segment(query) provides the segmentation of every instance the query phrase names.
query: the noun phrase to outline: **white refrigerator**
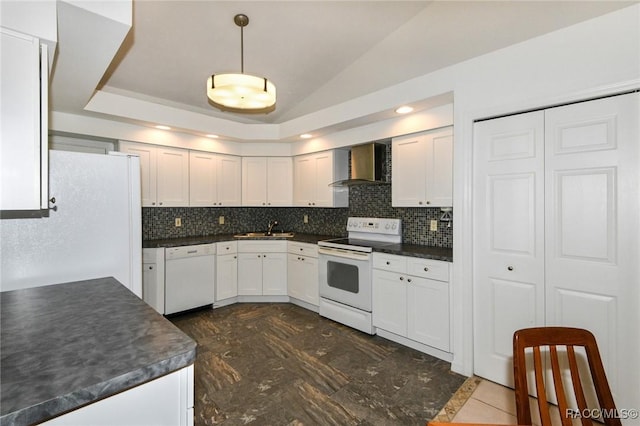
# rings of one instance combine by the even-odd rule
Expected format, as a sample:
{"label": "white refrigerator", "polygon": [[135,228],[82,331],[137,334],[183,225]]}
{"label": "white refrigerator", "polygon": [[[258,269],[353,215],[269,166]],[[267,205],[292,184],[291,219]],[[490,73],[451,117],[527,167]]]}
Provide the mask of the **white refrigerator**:
{"label": "white refrigerator", "polygon": [[5,291],[110,276],[114,277],[138,296],[142,297],[140,165],[138,157],[119,153],[104,155],[51,150],[49,157],[49,197],[55,197],[54,209],[49,210],[49,216],[40,218],[0,219],[0,291]]}

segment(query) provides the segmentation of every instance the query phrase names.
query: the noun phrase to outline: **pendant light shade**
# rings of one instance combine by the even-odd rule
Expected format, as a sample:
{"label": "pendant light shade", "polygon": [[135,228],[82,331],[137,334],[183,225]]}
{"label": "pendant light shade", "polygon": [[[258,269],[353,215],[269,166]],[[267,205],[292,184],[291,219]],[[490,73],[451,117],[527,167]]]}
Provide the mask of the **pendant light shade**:
{"label": "pendant light shade", "polygon": [[276,98],[276,89],[274,84],[266,78],[244,73],[243,42],[243,28],[248,24],[249,18],[245,15],[239,14],[234,17],[234,21],[241,29],[241,73],[224,73],[211,75],[207,81],[207,95],[211,104],[224,111],[247,113],[267,113],[275,110]]}

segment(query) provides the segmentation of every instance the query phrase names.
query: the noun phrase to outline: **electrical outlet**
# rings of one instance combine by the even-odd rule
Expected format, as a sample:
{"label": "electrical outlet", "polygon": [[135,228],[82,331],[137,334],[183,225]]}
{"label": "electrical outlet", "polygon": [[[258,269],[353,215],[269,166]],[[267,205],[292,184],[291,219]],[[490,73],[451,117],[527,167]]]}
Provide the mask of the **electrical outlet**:
{"label": "electrical outlet", "polygon": [[224,216],[219,216],[218,221],[220,225],[222,225],[225,223],[225,219]]}
{"label": "electrical outlet", "polygon": [[179,217],[175,218],[175,226],[177,227],[181,227],[182,225],[181,219],[182,218]]}
{"label": "electrical outlet", "polygon": [[438,221],[436,220],[431,220],[430,223],[430,231],[437,231],[438,229]]}
{"label": "electrical outlet", "polygon": [[308,222],[308,215],[305,214],[303,217],[303,223],[307,224]]}

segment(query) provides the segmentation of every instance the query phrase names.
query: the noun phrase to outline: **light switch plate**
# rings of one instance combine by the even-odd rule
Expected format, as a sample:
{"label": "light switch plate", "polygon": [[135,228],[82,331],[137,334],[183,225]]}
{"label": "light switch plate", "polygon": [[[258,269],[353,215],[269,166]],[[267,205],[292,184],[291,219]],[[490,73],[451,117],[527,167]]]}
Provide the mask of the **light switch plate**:
{"label": "light switch plate", "polygon": [[437,231],[438,229],[438,224],[437,220],[431,220],[430,223],[430,231]]}
{"label": "light switch plate", "polygon": [[175,226],[177,227],[181,227],[182,225],[181,219],[182,218],[179,217],[175,218]]}
{"label": "light switch plate", "polygon": [[308,222],[308,215],[305,214],[303,217],[303,223],[307,224]]}
{"label": "light switch plate", "polygon": [[219,216],[218,221],[220,225],[222,225],[225,223],[225,219],[224,216]]}

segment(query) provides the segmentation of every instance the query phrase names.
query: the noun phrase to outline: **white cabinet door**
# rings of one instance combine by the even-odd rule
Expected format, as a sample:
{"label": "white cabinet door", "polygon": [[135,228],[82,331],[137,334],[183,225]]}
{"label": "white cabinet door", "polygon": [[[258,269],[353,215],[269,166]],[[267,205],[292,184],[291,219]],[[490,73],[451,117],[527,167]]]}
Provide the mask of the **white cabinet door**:
{"label": "white cabinet door", "polygon": [[256,253],[238,253],[238,295],[250,295],[248,296],[262,295],[263,268],[262,267],[262,254]]}
{"label": "white cabinet door", "polygon": [[288,275],[287,284],[289,296],[308,303],[315,306],[319,305],[318,261],[317,258],[307,256],[299,254],[290,254],[288,256]]}
{"label": "white cabinet door", "polygon": [[428,152],[431,158],[427,160],[429,165],[428,174],[428,178],[426,188],[426,200],[431,206],[440,207],[449,207],[453,205],[453,136],[450,134],[436,135],[432,138],[428,147]]}
{"label": "white cabinet door", "polygon": [[392,139],[392,207],[452,207],[453,169],[453,138],[451,128],[437,131],[416,134]]}
{"label": "white cabinet door", "polygon": [[267,175],[266,179],[267,185],[267,205],[272,206],[293,206],[292,196],[293,190],[293,162],[291,157],[269,157],[267,160]]}
{"label": "white cabinet door", "polygon": [[287,295],[287,253],[264,253],[262,256],[262,295]]}
{"label": "white cabinet door", "polygon": [[422,135],[413,135],[392,140],[392,204],[394,207],[423,206],[426,198],[427,162],[426,138]]}
{"label": "white cabinet door", "polygon": [[216,282],[216,290],[215,301],[219,301],[238,296],[238,263],[237,254],[217,255]]}
{"label": "white cabinet door", "polygon": [[318,207],[333,207],[333,201],[334,188],[328,186],[335,181],[333,172],[334,170],[333,151],[327,151],[315,155],[315,163],[316,175],[314,188],[315,200],[312,204]]}
{"label": "white cabinet door", "polygon": [[241,164],[241,158],[227,155],[219,155],[217,164],[218,200],[218,205],[225,206],[242,206],[241,191],[242,187]]}
{"label": "white cabinet door", "polygon": [[165,207],[180,207],[189,205],[189,152],[183,149],[162,147],[158,147],[157,152],[157,191],[158,205]]}
{"label": "white cabinet door", "polygon": [[318,259],[306,256],[301,259],[303,282],[303,300],[315,306],[319,306],[319,289],[318,266]]}
{"label": "white cabinet door", "polygon": [[[0,178],[0,210],[38,210],[48,208],[48,121],[48,75],[46,47],[41,50],[39,39],[1,28],[0,68],[0,115]],[[41,67],[41,54],[43,58]]]}
{"label": "white cabinet door", "polygon": [[373,302],[372,317],[374,326],[402,336],[407,336],[407,287],[405,275],[377,269],[373,271]]}
{"label": "white cabinet door", "polygon": [[300,255],[288,254],[287,273],[287,292],[289,296],[300,300],[304,300],[304,271],[302,259]]}
{"label": "white cabinet door", "polygon": [[299,156],[294,159],[294,206],[311,206],[313,201],[315,198],[314,188],[315,182],[315,161],[313,157],[309,155]]}
{"label": "white cabinet door", "polygon": [[141,186],[141,203],[143,207],[151,207],[157,205],[157,151],[156,146],[152,145],[120,141],[119,144],[119,151],[140,156]]}
{"label": "white cabinet door", "polygon": [[348,189],[330,187],[331,182],[348,178],[348,151],[342,150],[332,150],[295,157],[294,162],[294,205],[299,206],[324,207],[348,207]]}
{"label": "white cabinet door", "polygon": [[447,352],[450,348],[450,320],[449,297],[449,286],[447,282],[432,280],[410,276],[407,280],[408,286],[407,290],[408,338]]}
{"label": "white cabinet door", "polygon": [[197,151],[189,151],[189,206],[212,206],[217,205],[218,200],[217,189],[218,185],[217,178],[217,165],[219,158],[214,154]]}
{"label": "white cabinet door", "polygon": [[475,163],[474,212],[475,220],[474,237],[474,369],[476,374],[513,387],[512,348],[512,336],[517,329],[544,325],[544,150],[544,113],[539,111],[476,123],[474,130],[476,153]]}
{"label": "white cabinet door", "polygon": [[242,206],[267,206],[267,159],[264,157],[242,157]]}

